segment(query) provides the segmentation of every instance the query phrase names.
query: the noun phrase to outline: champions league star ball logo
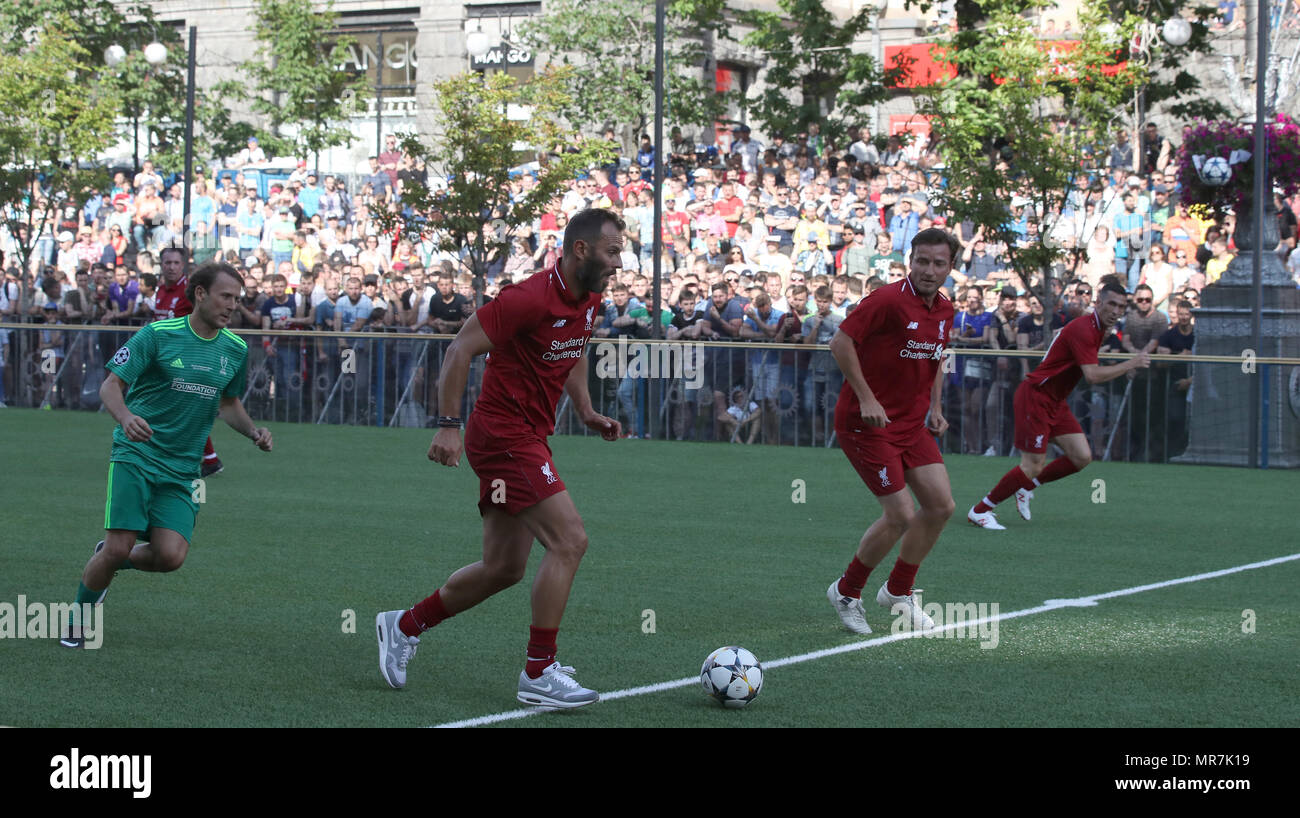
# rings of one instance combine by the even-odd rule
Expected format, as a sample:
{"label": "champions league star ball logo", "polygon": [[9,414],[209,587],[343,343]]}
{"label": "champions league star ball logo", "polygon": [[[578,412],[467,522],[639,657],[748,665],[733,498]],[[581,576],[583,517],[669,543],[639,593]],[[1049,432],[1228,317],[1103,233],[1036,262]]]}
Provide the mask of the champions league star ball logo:
{"label": "champions league star ball logo", "polygon": [[123,346],[114,355],[112,359],[113,363],[119,366],[125,365],[130,360],[130,351],[127,347]]}

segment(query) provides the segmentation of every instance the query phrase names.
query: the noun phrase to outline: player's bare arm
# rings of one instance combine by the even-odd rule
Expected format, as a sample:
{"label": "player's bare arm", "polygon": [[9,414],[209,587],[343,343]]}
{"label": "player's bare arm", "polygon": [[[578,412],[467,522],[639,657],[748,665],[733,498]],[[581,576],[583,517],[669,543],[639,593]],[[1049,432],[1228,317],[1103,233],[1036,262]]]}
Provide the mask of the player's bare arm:
{"label": "player's bare arm", "polygon": [[592,406],[589,392],[587,375],[588,369],[587,359],[585,354],[573,367],[565,383],[565,390],[572,401],[579,418],[586,427],[601,434],[602,438],[609,441],[618,440],[621,435],[621,425],[618,421],[597,413]]}
{"label": "player's bare arm", "polygon": [[[438,407],[459,407],[464,396],[470,365],[474,358],[492,351],[493,344],[480,325],[477,315],[472,315],[447,349],[438,383]],[[428,453],[429,459],[448,466],[458,466],[463,446],[460,428],[442,427],[435,435]]]}
{"label": "player's bare arm", "polygon": [[118,375],[109,372],[102,383],[99,393],[103,407],[122,427],[128,439],[137,442],[144,442],[152,437],[153,431],[145,419],[134,414],[126,407],[124,397],[126,384]]}
{"label": "player's bare arm", "polygon": [[949,425],[942,413],[942,389],[945,375],[942,365],[936,374],[932,387],[930,405],[926,422],[927,428],[934,436],[941,436],[946,433]]}
{"label": "player's bare arm", "polygon": [[255,423],[247,413],[240,399],[234,396],[222,397],[218,415],[225,423],[237,432],[246,437],[250,438],[259,449],[268,452],[272,450],[272,434],[266,427],[257,427]]}
{"label": "player's bare arm", "polygon": [[837,331],[830,343],[830,349],[847,382],[857,396],[861,407],[861,416],[864,422],[873,427],[882,428],[890,422],[884,409],[866,382],[856,351],[856,345],[852,338],[841,331]]}

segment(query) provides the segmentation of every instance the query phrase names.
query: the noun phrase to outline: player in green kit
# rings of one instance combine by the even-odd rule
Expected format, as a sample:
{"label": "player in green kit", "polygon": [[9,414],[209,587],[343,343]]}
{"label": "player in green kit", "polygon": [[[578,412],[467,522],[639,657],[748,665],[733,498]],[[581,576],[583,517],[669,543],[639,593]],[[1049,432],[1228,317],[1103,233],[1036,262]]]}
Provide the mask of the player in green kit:
{"label": "player in green kit", "polygon": [[[119,424],[114,433],[110,459],[104,527],[107,532],[84,569],[72,621],[60,644],[70,647],[84,647],[84,634],[75,614],[87,603],[101,604],[116,570],[132,569],[167,573],[180,568],[187,554],[198,509],[193,497],[205,442],[217,416],[265,451],[272,450],[272,433],[255,425],[240,402],[247,378],[247,344],[226,328],[240,292],[242,277],[228,264],[208,263],[190,275],[186,294],[194,308],[190,315],[145,325],[107,363],[109,372],[100,391],[103,406]],[[137,536],[147,541],[136,544]]]}

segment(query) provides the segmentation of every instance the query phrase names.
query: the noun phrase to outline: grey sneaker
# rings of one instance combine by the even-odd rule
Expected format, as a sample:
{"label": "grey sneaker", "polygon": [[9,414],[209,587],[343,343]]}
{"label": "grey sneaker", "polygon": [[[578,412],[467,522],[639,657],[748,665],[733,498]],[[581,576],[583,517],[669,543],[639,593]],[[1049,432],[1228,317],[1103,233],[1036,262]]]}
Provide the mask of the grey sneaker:
{"label": "grey sneaker", "polygon": [[406,682],[406,667],[415,654],[420,640],[416,637],[408,637],[401,630],[398,623],[405,611],[397,610],[379,613],[376,622],[379,651],[380,671],[391,688],[402,689]]}
{"label": "grey sneaker", "polygon": [[841,595],[838,590],[839,578],[832,582],[827,591],[827,597],[835,609],[842,623],[848,630],[863,635],[873,633],[865,619],[865,615],[861,600]]}
{"label": "grey sneaker", "polygon": [[599,701],[599,694],[578,684],[572,677],[575,668],[567,666],[561,666],[558,661],[553,663],[536,679],[530,679],[525,672],[521,672],[518,687],[517,700],[525,704],[558,708],[576,708]]}

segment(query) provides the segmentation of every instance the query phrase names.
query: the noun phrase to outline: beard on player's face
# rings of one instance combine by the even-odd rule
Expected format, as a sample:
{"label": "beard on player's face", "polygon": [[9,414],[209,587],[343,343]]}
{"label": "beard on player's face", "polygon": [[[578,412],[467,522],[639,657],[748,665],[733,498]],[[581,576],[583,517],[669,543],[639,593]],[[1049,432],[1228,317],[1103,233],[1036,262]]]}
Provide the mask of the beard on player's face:
{"label": "beard on player's face", "polygon": [[578,281],[587,292],[604,293],[611,275],[605,274],[612,273],[611,269],[593,254],[584,257],[578,272]]}

